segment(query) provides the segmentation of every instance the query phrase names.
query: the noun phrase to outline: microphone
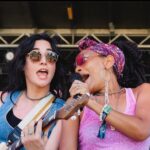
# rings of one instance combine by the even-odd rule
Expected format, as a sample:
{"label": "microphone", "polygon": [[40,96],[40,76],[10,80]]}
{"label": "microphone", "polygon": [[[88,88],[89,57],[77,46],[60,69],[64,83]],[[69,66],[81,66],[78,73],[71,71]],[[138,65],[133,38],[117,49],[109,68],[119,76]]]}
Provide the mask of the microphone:
{"label": "microphone", "polygon": [[[69,81],[70,85],[72,85],[72,83],[76,80],[82,81],[82,78],[80,74],[78,73],[74,73],[70,76]],[[79,94],[74,95],[73,98],[76,99],[80,96],[82,95],[78,93]]]}
{"label": "microphone", "polygon": [[[69,80],[69,84],[72,85],[72,83],[76,80],[82,81],[82,78],[80,74],[78,73],[74,73],[70,76]],[[79,94],[74,95],[73,98],[76,99],[80,96],[82,95],[78,93]],[[71,117],[72,120],[76,120],[76,118],[77,118],[75,114]],[[77,114],[80,115],[81,111],[80,109],[82,108],[78,109],[77,111]]]}
{"label": "microphone", "polygon": [[[82,80],[82,79],[81,75],[77,73],[74,73],[70,76],[69,81],[71,86],[72,84],[75,80],[83,81]],[[76,112],[79,117],[80,114],[83,109],[83,107],[81,107],[76,111],[78,112]],[[73,98],[76,99],[80,97],[81,96],[83,95],[79,93],[75,95],[74,94]],[[76,120],[76,118],[77,118],[75,114],[71,117],[72,120]],[[90,96],[89,92],[88,94],[87,92],[86,95]]]}
{"label": "microphone", "polygon": [[73,80],[78,80],[82,81],[82,78],[80,74],[78,73],[74,73],[69,77],[69,81],[71,84],[75,81]]}

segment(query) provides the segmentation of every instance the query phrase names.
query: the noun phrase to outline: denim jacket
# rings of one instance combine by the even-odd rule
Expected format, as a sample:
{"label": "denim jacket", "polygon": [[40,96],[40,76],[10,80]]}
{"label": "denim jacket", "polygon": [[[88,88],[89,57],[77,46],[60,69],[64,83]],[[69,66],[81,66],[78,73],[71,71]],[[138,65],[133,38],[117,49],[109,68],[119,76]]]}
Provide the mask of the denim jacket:
{"label": "denim jacket", "polygon": [[[14,105],[10,99],[10,93],[9,93],[4,101],[4,103],[0,108],[0,142],[7,142],[8,136],[13,130],[14,129],[8,122],[6,118],[6,117],[8,113],[13,107]],[[56,98],[53,103],[49,110],[48,109],[48,114],[49,116],[53,115],[55,111],[59,109],[64,105],[64,101],[62,99],[58,98]],[[21,91],[17,91],[13,93],[12,98],[13,102],[16,103],[18,99],[22,92]],[[49,137],[50,135],[52,130],[55,125],[55,123],[53,123],[50,128],[49,131]]]}

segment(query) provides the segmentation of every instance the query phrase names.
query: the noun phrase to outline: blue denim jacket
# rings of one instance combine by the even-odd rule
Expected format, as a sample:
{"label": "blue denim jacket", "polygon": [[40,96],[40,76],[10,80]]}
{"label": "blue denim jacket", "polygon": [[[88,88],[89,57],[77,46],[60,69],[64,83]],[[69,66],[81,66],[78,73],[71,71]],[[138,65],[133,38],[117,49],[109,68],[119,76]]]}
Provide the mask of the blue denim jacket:
{"label": "blue denim jacket", "polygon": [[[14,105],[11,101],[10,99],[10,95],[9,93],[5,100],[4,104],[0,107],[0,142],[7,142],[8,135],[12,132],[14,128],[9,124],[6,118],[8,112],[11,110]],[[56,98],[55,101],[54,101],[52,106],[51,106],[49,111],[48,112],[49,115],[53,115],[54,112],[59,109],[64,105],[64,101],[61,99],[60,98]],[[12,99],[14,103],[16,103],[18,99],[21,94],[21,91],[17,91],[12,95]],[[51,132],[55,124],[53,124],[50,129],[49,132],[49,136]]]}

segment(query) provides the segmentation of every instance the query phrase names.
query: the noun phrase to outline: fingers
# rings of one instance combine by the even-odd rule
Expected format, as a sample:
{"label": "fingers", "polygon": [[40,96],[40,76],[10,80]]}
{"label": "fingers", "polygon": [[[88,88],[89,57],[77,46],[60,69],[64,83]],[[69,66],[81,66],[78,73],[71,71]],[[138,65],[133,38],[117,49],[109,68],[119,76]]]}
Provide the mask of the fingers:
{"label": "fingers", "polygon": [[34,149],[36,150],[41,147],[44,147],[44,143],[46,140],[46,138],[43,139],[42,136],[42,120],[39,120],[35,128],[35,122],[31,122],[26,128],[25,127],[21,134],[21,140],[26,149],[30,150],[28,149],[34,150]]}
{"label": "fingers", "polygon": [[35,123],[33,121],[29,126],[28,131],[27,129],[28,135],[33,135],[34,133],[34,127]]}
{"label": "fingers", "polygon": [[24,141],[28,140],[32,138],[33,139],[34,138],[38,138],[36,139],[41,138],[42,132],[42,120],[40,120],[37,124],[36,128],[35,126],[35,122],[33,121],[26,127],[24,129],[21,134],[22,141]]}
{"label": "fingers", "polygon": [[25,128],[24,136],[25,134],[25,136],[29,136],[34,135],[34,128],[35,122],[33,121],[28,125],[29,126]]}
{"label": "fingers", "polygon": [[34,135],[34,128],[35,122],[34,121],[32,122],[26,127],[25,127],[21,133],[21,140],[23,144],[26,143],[30,142],[29,141],[30,139],[31,141],[31,139]]}
{"label": "fingers", "polygon": [[89,91],[87,83],[84,83],[80,81],[76,80],[75,80],[72,85],[70,89],[69,90],[70,94],[72,97],[77,94],[81,94],[82,95],[88,93],[89,93]]}
{"label": "fingers", "polygon": [[46,131],[43,133],[43,137],[41,138],[43,138],[43,142],[46,144],[48,140],[48,131]]}
{"label": "fingers", "polygon": [[41,137],[42,135],[42,120],[40,119],[37,124],[35,134],[37,137]]}

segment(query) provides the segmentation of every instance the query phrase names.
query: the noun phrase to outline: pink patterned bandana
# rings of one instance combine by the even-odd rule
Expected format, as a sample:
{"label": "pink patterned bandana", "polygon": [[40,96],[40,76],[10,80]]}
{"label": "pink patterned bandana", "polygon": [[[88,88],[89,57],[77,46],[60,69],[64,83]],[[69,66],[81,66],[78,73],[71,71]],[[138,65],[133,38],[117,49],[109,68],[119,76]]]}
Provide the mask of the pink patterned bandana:
{"label": "pink patterned bandana", "polygon": [[125,58],[123,52],[116,46],[112,44],[107,44],[100,42],[102,43],[97,43],[97,42],[88,38],[87,38],[83,40],[78,43],[79,47],[79,49],[80,51],[85,50],[91,50],[96,52],[104,56],[111,55],[114,57],[115,61],[114,67],[117,72],[118,75],[120,76],[123,70],[125,62]]}

